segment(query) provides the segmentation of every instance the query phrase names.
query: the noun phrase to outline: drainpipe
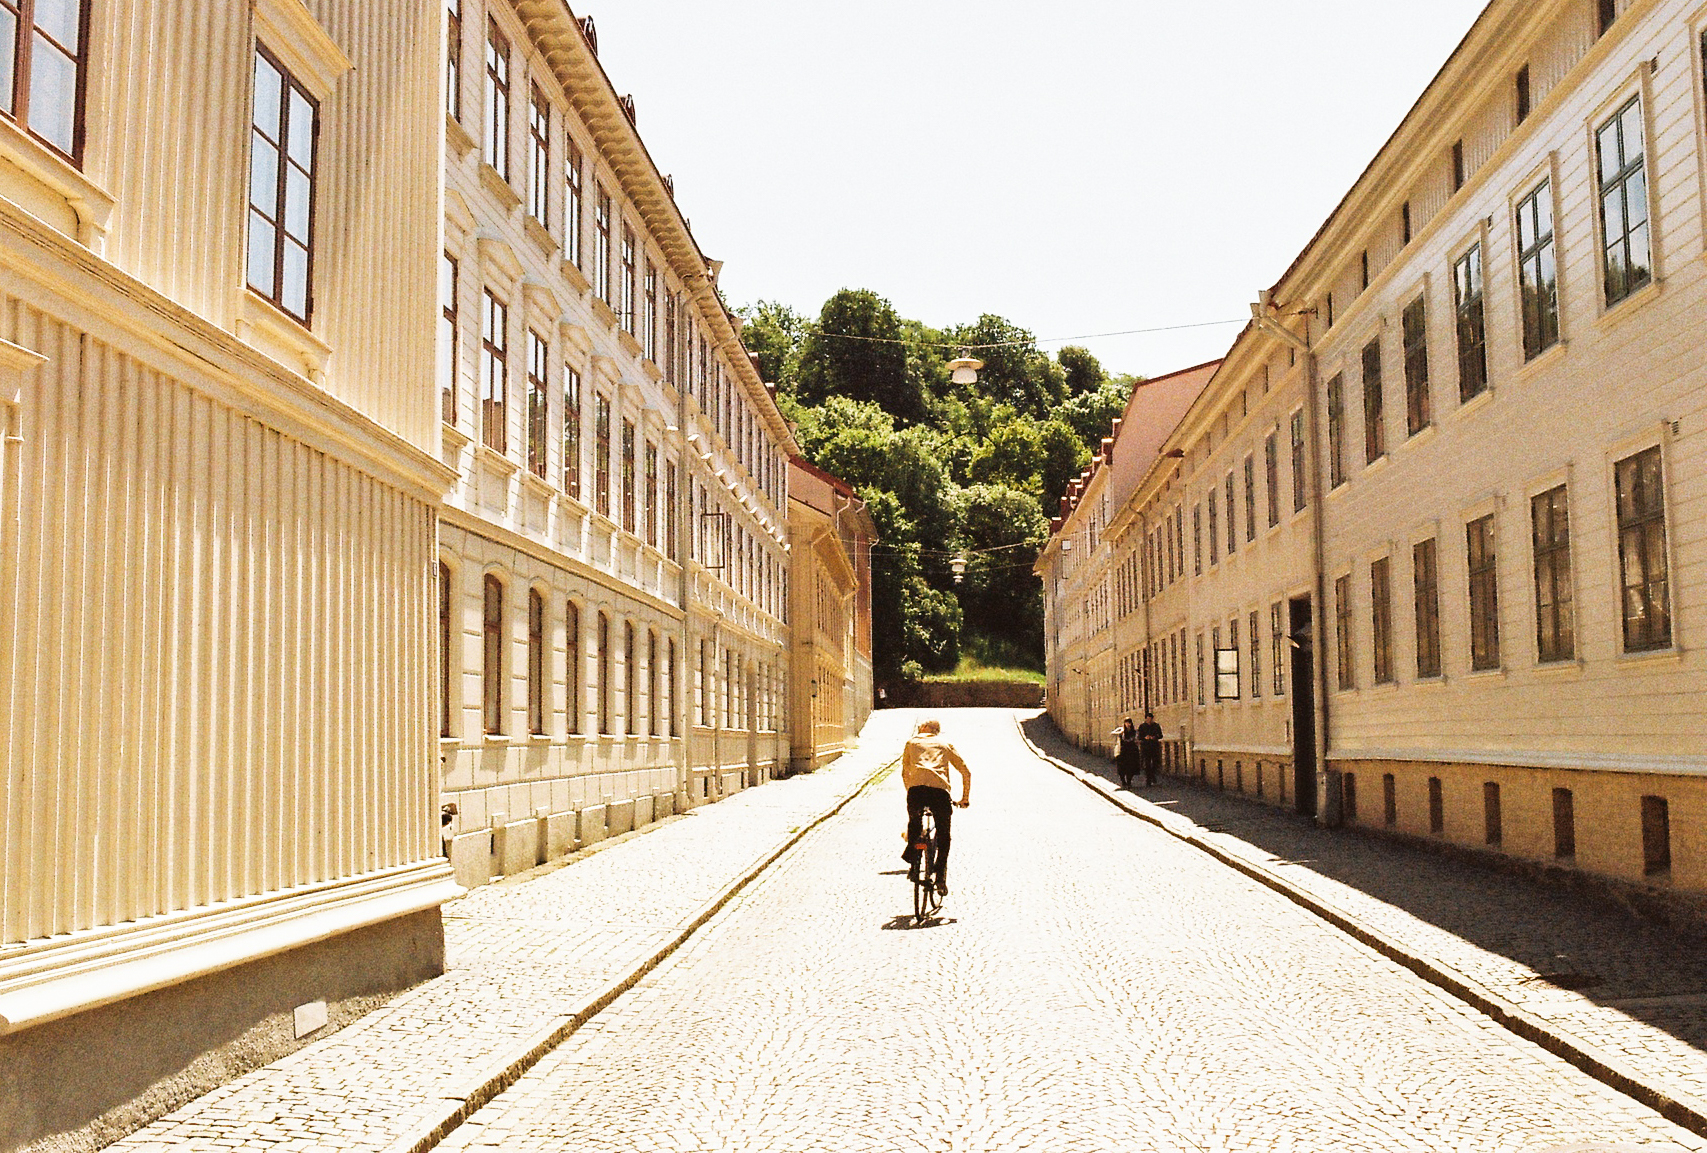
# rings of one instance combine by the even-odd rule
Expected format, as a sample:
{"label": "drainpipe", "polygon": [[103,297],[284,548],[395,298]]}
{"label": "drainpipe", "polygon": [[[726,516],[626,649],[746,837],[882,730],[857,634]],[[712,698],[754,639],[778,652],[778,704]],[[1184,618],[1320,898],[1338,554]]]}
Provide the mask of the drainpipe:
{"label": "drainpipe", "polygon": [[1310,470],[1312,597],[1311,630],[1317,794],[1317,822],[1335,828],[1343,822],[1338,773],[1328,769],[1327,752],[1330,746],[1330,716],[1325,639],[1325,617],[1327,609],[1325,577],[1325,513],[1321,463],[1325,458],[1321,441],[1319,365],[1310,336],[1314,308],[1300,308],[1295,315],[1305,316],[1305,335],[1301,337],[1284,326],[1269,291],[1264,289],[1250,309],[1258,328],[1300,352],[1305,362],[1306,402],[1305,406],[1306,434],[1312,456]]}
{"label": "drainpipe", "polygon": [[694,718],[690,694],[682,691],[689,678],[686,670],[695,646],[693,642],[691,553],[694,510],[692,475],[689,455],[692,449],[688,439],[688,389],[685,382],[676,382],[678,394],[675,432],[678,436],[676,469],[677,487],[676,518],[668,530],[675,535],[678,568],[677,581],[678,604],[682,614],[680,630],[680,650],[671,687],[672,709],[680,736],[676,748],[677,785],[676,812],[686,812],[692,805],[692,753]]}

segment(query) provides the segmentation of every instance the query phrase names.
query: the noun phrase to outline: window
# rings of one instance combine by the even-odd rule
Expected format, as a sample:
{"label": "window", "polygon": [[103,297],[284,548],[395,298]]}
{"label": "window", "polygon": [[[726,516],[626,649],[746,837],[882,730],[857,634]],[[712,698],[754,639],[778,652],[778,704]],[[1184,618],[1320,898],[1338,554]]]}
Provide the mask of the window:
{"label": "window", "polygon": [[567,656],[566,695],[565,707],[567,732],[571,734],[581,733],[582,715],[582,684],[584,669],[579,608],[575,602],[569,600],[566,607],[566,620],[565,624]]}
{"label": "window", "polygon": [[1337,686],[1341,691],[1356,688],[1352,628],[1351,579],[1349,574],[1335,579],[1336,644],[1337,648]]}
{"label": "window", "polygon": [[1390,564],[1387,557],[1372,562],[1370,571],[1372,639],[1374,684],[1392,683],[1395,679],[1392,657]]}
{"label": "window", "polygon": [[529,733],[542,736],[545,732],[545,606],[543,596],[536,590],[530,589],[528,611],[528,665],[527,678]]}
{"label": "window", "polygon": [[461,0],[447,0],[446,69],[446,112],[452,119],[460,119],[461,111],[462,37]]}
{"label": "window", "polygon": [[499,30],[496,21],[489,21],[487,44],[485,92],[486,112],[483,160],[507,181],[509,177],[508,152],[510,82],[509,41]]}
{"label": "window", "polygon": [[1383,822],[1388,827],[1393,827],[1397,824],[1396,779],[1394,773],[1383,774]]}
{"label": "window", "polygon": [[1672,863],[1669,829],[1669,807],[1667,799],[1659,796],[1642,796],[1641,801],[1641,819],[1645,876],[1669,873]]}
{"label": "window", "polygon": [[1256,698],[1262,697],[1261,656],[1261,636],[1259,628],[1259,613],[1253,610],[1248,616],[1250,655],[1250,673],[1251,697]]}
{"label": "window", "polygon": [[527,414],[528,425],[527,438],[528,466],[533,474],[543,479],[547,476],[548,403],[547,385],[548,347],[545,340],[530,329],[528,335]]}
{"label": "window", "polygon": [[582,375],[573,367],[565,365],[563,369],[562,456],[562,489],[571,497],[580,498],[582,481]]}
{"label": "window", "polygon": [[679,499],[677,471],[672,462],[665,461],[665,522],[663,530],[667,558],[672,561],[678,560],[678,546],[677,525],[679,514]]}
{"label": "window", "polygon": [[482,336],[481,387],[483,444],[502,454],[506,449],[506,420],[507,356],[506,347],[507,307],[489,290],[485,290]]}
{"label": "window", "polygon": [[1444,833],[1444,807],[1442,783],[1439,777],[1429,777],[1428,782],[1428,800],[1430,832],[1437,835]]}
{"label": "window", "polygon": [[598,727],[601,734],[608,735],[612,732],[611,687],[611,662],[609,617],[601,611],[597,619],[596,653],[598,685]]}
{"label": "window", "polygon": [[1197,668],[1197,704],[1200,708],[1205,705],[1206,690],[1205,685],[1205,639],[1201,631],[1196,638]]}
{"label": "window", "polygon": [[581,151],[572,136],[567,140],[565,176],[564,235],[563,241],[566,260],[577,268],[583,268],[582,230],[583,226],[583,159]]}
{"label": "window", "polygon": [[1370,283],[1370,265],[1368,252],[1366,248],[1361,254],[1360,261],[1360,291],[1366,291]]}
{"label": "window", "polygon": [[[80,165],[83,151],[84,83],[87,60],[86,4],[75,0],[0,0],[0,111],[28,130],[31,135]],[[263,122],[257,102],[257,124],[277,125],[278,116]]]}
{"label": "window", "polygon": [[1215,629],[1216,701],[1239,700],[1241,693],[1239,622],[1235,619],[1231,623],[1227,647],[1223,648],[1220,642],[1220,629]]}
{"label": "window", "polygon": [[1552,793],[1553,807],[1554,855],[1558,858],[1575,858],[1576,852],[1574,812],[1574,799],[1571,790],[1566,788],[1553,788]]}
{"label": "window", "polygon": [[708,707],[710,696],[709,667],[706,641],[701,639],[698,646],[698,667],[696,679],[697,724],[702,727],[709,726]]}
{"label": "window", "polygon": [[621,455],[621,522],[624,529],[631,534],[637,532],[636,511],[636,432],[634,422],[624,419],[622,423]]}
{"label": "window", "polygon": [[621,228],[621,243],[620,254],[621,270],[619,312],[621,327],[632,336],[636,333],[636,310],[637,294],[636,239],[632,229],[625,224]]}
{"label": "window", "polygon": [[309,324],[311,311],[312,233],[318,108],[304,87],[263,49],[256,50],[250,163],[247,271],[248,287],[300,322]]}
{"label": "window", "polygon": [[1329,488],[1336,488],[1344,484],[1346,479],[1344,459],[1343,375],[1336,374],[1330,381],[1327,388],[1327,422],[1329,457]]}
{"label": "window", "polygon": [[595,182],[596,193],[595,210],[595,241],[593,279],[593,292],[608,305],[612,299],[611,254],[612,232],[612,198]]}
{"label": "window", "polygon": [[441,418],[444,423],[454,425],[456,420],[456,395],[458,332],[458,262],[448,253],[442,253],[440,275],[441,317],[438,336],[438,368],[441,396]]}
{"label": "window", "polygon": [[1207,499],[1208,555],[1208,562],[1211,567],[1218,563],[1219,535],[1219,523],[1217,494],[1212,487]]}
{"label": "window", "polygon": [[1441,673],[1437,554],[1436,540],[1432,538],[1413,545],[1413,569],[1417,674],[1419,678],[1438,677]]}
{"label": "window", "polygon": [[1632,99],[1596,131],[1601,232],[1604,246],[1604,288],[1607,307],[1620,302],[1652,281],[1647,184],[1643,146],[1642,110],[1639,97]]}
{"label": "window", "polygon": [[453,602],[452,575],[449,566],[440,561],[438,568],[439,584],[439,637],[441,716],[441,737],[453,736],[453,655],[455,644],[455,636],[452,607]]}
{"label": "window", "polygon": [[656,268],[648,257],[646,264],[642,300],[641,330],[640,339],[645,358],[656,363],[659,358],[657,345],[658,295],[658,277]]}
{"label": "window", "polygon": [[665,691],[667,699],[668,734],[673,738],[679,735],[678,711],[676,705],[677,687],[677,652],[675,639],[667,639],[667,661],[665,673]]}
{"label": "window", "polygon": [[1283,602],[1277,602],[1271,605],[1270,614],[1271,650],[1273,665],[1273,694],[1277,697],[1284,696],[1286,671],[1290,656],[1284,621],[1285,609]]}
{"label": "window", "polygon": [[503,585],[496,576],[488,574],[483,580],[483,640],[482,695],[484,730],[487,734],[499,734],[503,732]]}
{"label": "window", "polygon": [[1265,438],[1265,477],[1267,508],[1267,523],[1269,527],[1277,526],[1280,521],[1280,506],[1278,482],[1278,457],[1277,434],[1271,431]]}
{"label": "window", "polygon": [[1385,454],[1384,402],[1380,343],[1377,339],[1366,345],[1362,353],[1362,360],[1366,463],[1372,463]]}
{"label": "window", "polygon": [[1451,155],[1450,160],[1451,166],[1452,188],[1454,192],[1461,190],[1466,181],[1463,140],[1459,139],[1451,147]]}
{"label": "window", "polygon": [[1193,539],[1194,575],[1201,575],[1203,571],[1202,512],[1202,506],[1200,504],[1193,507]]}
{"label": "window", "polygon": [[610,402],[605,396],[595,394],[595,441],[594,486],[595,508],[599,514],[609,517],[611,510],[611,480],[610,465],[612,446]]}
{"label": "window", "polygon": [[1226,552],[1230,558],[1236,550],[1238,536],[1237,513],[1237,492],[1234,472],[1229,471],[1225,482],[1226,504]]}
{"label": "window", "polygon": [[647,544],[655,548],[658,544],[659,532],[659,462],[658,449],[655,443],[648,442],[645,449],[645,535]]}
{"label": "window", "polygon": [[1471,626],[1471,664],[1474,671],[1499,668],[1500,658],[1497,583],[1497,557],[1493,526],[1493,515],[1489,514],[1466,525]]}
{"label": "window", "polygon": [[1342,774],[1341,783],[1342,811],[1345,822],[1355,825],[1358,821],[1358,805],[1356,781],[1356,774],[1348,772]]}
{"label": "window", "polygon": [[1666,530],[1664,516],[1663,474],[1659,446],[1617,462],[1615,467],[1624,647],[1629,652],[1666,648],[1671,644]]}
{"label": "window", "polygon": [[1413,238],[1413,228],[1411,202],[1407,200],[1401,205],[1401,229],[1402,243],[1407,246]]}
{"label": "window", "polygon": [[1454,264],[1454,286],[1457,329],[1460,400],[1466,402],[1486,390],[1487,381],[1481,250],[1478,244],[1473,246]]}
{"label": "window", "polygon": [[661,721],[659,689],[659,654],[658,635],[655,630],[648,630],[647,663],[647,715],[648,721],[647,730],[651,736],[661,736]]}
{"label": "window", "polygon": [[1529,66],[1525,64],[1518,69],[1514,82],[1516,123],[1521,124],[1528,119],[1532,109],[1530,74]]}
{"label": "window", "polygon": [[1556,262],[1549,182],[1544,181],[1517,206],[1520,287],[1523,321],[1523,346],[1526,359],[1532,359],[1558,342],[1559,322]]}
{"label": "window", "polygon": [[548,221],[548,188],[550,180],[549,153],[550,125],[550,103],[545,94],[536,84],[530,89],[529,122],[529,185],[528,214],[543,225]]}
{"label": "window", "polygon": [[1308,498],[1306,466],[1305,425],[1302,409],[1291,414],[1290,431],[1293,508],[1295,513],[1301,511],[1307,506]]}
{"label": "window", "polygon": [[1426,308],[1425,298],[1419,294],[1402,312],[1402,327],[1406,389],[1407,433],[1412,437],[1431,423]]}
{"label": "window", "polygon": [[1567,491],[1563,484],[1533,497],[1531,502],[1537,617],[1538,658],[1543,662],[1567,660],[1574,656],[1573,595]]}
{"label": "window", "polygon": [[1597,35],[1604,36],[1611,28],[1617,18],[1617,7],[1616,0],[1597,0]]}
{"label": "window", "polygon": [[1502,843],[1503,835],[1502,809],[1499,785],[1495,782],[1484,782],[1483,788],[1485,833],[1485,842],[1490,845],[1498,845]]}

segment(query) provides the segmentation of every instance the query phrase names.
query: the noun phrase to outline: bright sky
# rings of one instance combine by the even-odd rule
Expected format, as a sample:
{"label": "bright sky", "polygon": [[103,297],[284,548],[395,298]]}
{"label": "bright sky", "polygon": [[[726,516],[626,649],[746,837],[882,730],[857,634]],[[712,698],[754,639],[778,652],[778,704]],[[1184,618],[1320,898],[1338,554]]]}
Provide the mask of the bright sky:
{"label": "bright sky", "polygon": [[[1340,0],[1281,5],[1253,0],[869,0],[857,4],[810,0],[570,0],[597,23],[603,64],[619,92],[635,94],[640,129],[708,256],[726,261],[721,283],[732,306],[772,298],[811,315],[840,287],[872,288],[904,314],[941,327],[992,311],[1030,329],[1053,351],[1065,337],[1246,318],[1257,289],[1274,283],[1374,155],[1474,21],[1486,0],[1429,0],[1424,5]],[[1236,325],[1081,341],[1111,370],[1158,375],[1221,355],[1240,328]]]}

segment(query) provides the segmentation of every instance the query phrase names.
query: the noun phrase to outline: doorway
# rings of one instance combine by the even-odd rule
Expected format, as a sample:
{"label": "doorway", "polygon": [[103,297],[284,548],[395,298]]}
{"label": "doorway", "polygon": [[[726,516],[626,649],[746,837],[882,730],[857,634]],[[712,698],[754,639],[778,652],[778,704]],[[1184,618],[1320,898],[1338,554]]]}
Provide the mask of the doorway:
{"label": "doorway", "polygon": [[1311,600],[1306,596],[1290,600],[1288,641],[1291,658],[1294,786],[1295,809],[1301,814],[1314,815],[1317,807],[1317,772],[1314,725],[1315,721]]}

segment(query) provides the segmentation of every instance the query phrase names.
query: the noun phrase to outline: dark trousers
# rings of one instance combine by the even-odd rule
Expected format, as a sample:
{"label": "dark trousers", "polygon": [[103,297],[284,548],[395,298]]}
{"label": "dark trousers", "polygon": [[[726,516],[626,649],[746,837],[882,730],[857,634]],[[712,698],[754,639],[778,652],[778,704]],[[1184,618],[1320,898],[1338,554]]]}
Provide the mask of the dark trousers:
{"label": "dark trousers", "polygon": [[1160,745],[1147,745],[1142,748],[1141,760],[1146,785],[1155,785],[1161,758]]}
{"label": "dark trousers", "polygon": [[950,845],[950,830],[953,810],[950,793],[944,789],[927,786],[911,786],[907,793],[908,824],[906,856],[910,863],[914,860],[913,848],[922,834],[922,812],[929,807],[935,822],[936,868],[939,874],[945,873]]}

